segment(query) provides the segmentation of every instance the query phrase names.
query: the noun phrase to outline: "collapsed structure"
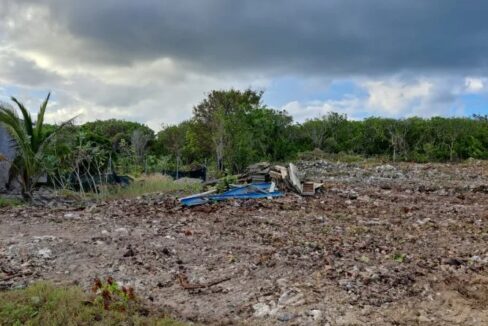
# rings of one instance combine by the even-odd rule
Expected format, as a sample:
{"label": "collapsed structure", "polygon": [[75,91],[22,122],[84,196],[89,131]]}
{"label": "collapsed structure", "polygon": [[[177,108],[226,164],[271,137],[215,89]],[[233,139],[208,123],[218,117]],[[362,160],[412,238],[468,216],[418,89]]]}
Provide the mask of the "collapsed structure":
{"label": "collapsed structure", "polygon": [[[242,175],[236,176],[239,184],[230,184],[228,190],[222,193],[217,193],[217,188],[213,188],[203,193],[181,198],[180,201],[184,206],[192,206],[230,199],[250,199],[279,197],[290,191],[302,195],[314,195],[317,189],[322,187],[323,183],[311,182],[302,182],[297,167],[290,162],[287,167],[279,165],[272,165],[266,162],[261,162],[248,167],[246,173]],[[219,180],[208,181],[206,185],[215,185]]]}
{"label": "collapsed structure", "polygon": [[269,181],[274,182],[278,190],[287,191],[291,191],[303,195],[314,195],[318,188],[322,187],[322,183],[311,181],[302,181],[302,177],[297,167],[293,163],[289,163],[287,167],[279,165],[272,165],[266,162],[263,162],[255,164],[248,167],[246,175],[247,181],[254,182]]}

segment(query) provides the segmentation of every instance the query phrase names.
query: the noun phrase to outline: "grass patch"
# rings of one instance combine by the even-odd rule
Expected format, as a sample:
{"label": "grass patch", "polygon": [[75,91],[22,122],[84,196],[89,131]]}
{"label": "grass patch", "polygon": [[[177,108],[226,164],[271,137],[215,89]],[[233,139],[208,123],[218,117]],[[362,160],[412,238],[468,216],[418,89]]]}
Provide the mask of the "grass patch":
{"label": "grass patch", "polygon": [[12,207],[19,206],[23,204],[23,201],[19,199],[4,197],[0,196],[0,208],[8,207]]}
{"label": "grass patch", "polygon": [[0,292],[0,325],[122,325],[147,325],[170,326],[181,326],[185,324],[163,317],[152,317],[142,316],[137,307],[123,311],[106,310],[102,305],[90,304],[90,296],[77,287],[58,287],[48,283],[37,283],[25,289]]}
{"label": "grass patch", "polygon": [[195,193],[202,191],[202,184],[200,183],[184,181],[184,179],[176,181],[167,176],[156,174],[154,175],[142,176],[126,187],[116,186],[107,186],[101,189],[101,193],[98,195],[103,199],[116,199],[133,198],[152,193],[179,193],[183,195]]}

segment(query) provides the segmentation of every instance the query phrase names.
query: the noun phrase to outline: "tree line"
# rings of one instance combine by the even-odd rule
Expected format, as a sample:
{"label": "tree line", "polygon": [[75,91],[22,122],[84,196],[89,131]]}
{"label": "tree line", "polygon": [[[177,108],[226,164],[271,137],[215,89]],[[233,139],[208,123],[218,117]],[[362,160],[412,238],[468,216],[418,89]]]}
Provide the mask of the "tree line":
{"label": "tree line", "polygon": [[[14,99],[21,116],[17,116],[13,107],[1,104],[0,123],[6,126],[17,142],[17,147],[26,153],[23,158],[17,158],[15,166],[18,174],[47,173],[60,185],[76,182],[83,188],[82,177],[92,179],[94,185],[110,169],[122,174],[136,174],[188,168],[194,165],[206,165],[217,174],[238,173],[244,170],[249,164],[264,160],[277,162],[295,159],[304,153],[316,150],[327,153],[340,153],[366,156],[381,156],[388,159],[419,162],[438,161],[455,161],[469,158],[488,159],[488,116],[447,118],[443,117],[398,119],[371,117],[359,121],[349,120],[345,114],[331,113],[296,124],[287,112],[269,108],[262,101],[263,92],[248,90],[212,90],[201,102],[194,106],[192,118],[178,124],[165,126],[157,133],[143,124],[115,119],[90,122],[80,125],[68,122],[59,126],[44,125],[43,121],[48,99],[44,101],[36,121],[32,119],[23,104]],[[24,181],[31,187],[31,180],[27,176]]]}
{"label": "tree line", "polygon": [[270,109],[261,102],[263,93],[250,90],[230,90],[228,91],[213,91],[200,103],[194,107],[192,118],[179,124],[166,127],[156,135],[154,150],[159,154],[169,155],[187,164],[194,162],[212,162],[219,171],[241,172],[248,164],[263,160],[282,161],[295,159],[302,153],[318,149],[327,153],[341,153],[365,156],[381,156],[387,159],[419,162],[438,161],[455,161],[469,158],[484,159],[488,158],[488,116],[459,117],[455,118],[436,117],[425,119],[417,117],[398,119],[371,117],[358,121],[348,119],[346,115],[332,112],[297,124],[287,112]]}

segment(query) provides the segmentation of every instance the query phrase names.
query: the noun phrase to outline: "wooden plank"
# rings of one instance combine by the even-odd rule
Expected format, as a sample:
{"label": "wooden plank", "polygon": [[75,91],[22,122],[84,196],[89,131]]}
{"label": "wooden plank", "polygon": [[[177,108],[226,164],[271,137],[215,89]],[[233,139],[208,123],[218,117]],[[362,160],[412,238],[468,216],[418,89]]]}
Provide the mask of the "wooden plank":
{"label": "wooden plank", "polygon": [[287,168],[282,166],[276,165],[275,167],[274,165],[274,170],[279,171],[281,174],[282,179],[285,180],[288,176],[288,172]]}
{"label": "wooden plank", "polygon": [[302,194],[303,191],[302,186],[297,174],[298,171],[296,167],[293,163],[290,163],[288,169],[289,179],[294,189],[300,194]]}
{"label": "wooden plank", "polygon": [[272,179],[274,179],[281,180],[282,178],[282,174],[279,172],[274,171],[270,171],[270,173],[269,174]]}
{"label": "wooden plank", "polygon": [[302,190],[303,188],[302,195],[304,195],[311,196],[315,194],[315,190],[314,183],[312,182],[304,182],[303,185]]}
{"label": "wooden plank", "polygon": [[180,201],[188,199],[203,197],[207,196],[208,195],[216,193],[217,190],[215,189],[213,189],[208,191],[196,194],[185,197],[179,199]]}

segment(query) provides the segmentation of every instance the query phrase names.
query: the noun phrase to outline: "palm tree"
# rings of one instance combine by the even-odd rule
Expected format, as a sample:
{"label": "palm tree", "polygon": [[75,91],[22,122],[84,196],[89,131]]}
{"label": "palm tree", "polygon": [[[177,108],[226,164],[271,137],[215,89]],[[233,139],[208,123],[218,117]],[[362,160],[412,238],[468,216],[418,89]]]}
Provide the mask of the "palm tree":
{"label": "palm tree", "polygon": [[11,107],[0,104],[0,122],[7,130],[15,143],[16,155],[12,162],[12,166],[10,172],[10,181],[17,177],[22,187],[22,194],[24,198],[28,200],[32,199],[32,192],[40,176],[44,173],[43,164],[43,159],[48,145],[55,135],[64,127],[72,123],[73,118],[55,127],[54,131],[46,133],[44,129],[44,116],[50,96],[49,93],[41,106],[34,124],[30,114],[23,104],[14,97],[11,98],[20,110],[22,115],[21,119]]}

